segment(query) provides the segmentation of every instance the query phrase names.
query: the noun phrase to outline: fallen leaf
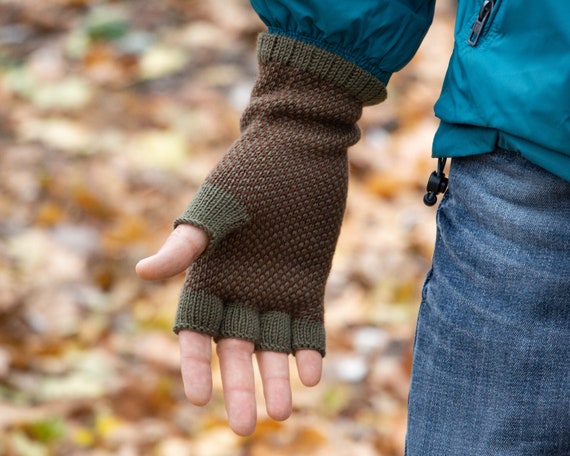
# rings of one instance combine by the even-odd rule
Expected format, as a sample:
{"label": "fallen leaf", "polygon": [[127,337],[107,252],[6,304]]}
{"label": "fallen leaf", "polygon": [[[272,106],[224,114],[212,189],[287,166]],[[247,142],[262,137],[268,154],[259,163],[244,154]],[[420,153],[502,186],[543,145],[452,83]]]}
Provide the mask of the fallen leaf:
{"label": "fallen leaf", "polygon": [[154,79],[162,77],[181,71],[189,61],[190,57],[182,48],[174,48],[169,46],[157,45],[148,49],[142,56],[139,63],[139,73],[141,78],[146,79]]}
{"label": "fallen leaf", "polygon": [[126,152],[129,156],[133,164],[145,168],[157,168],[165,170],[173,171],[180,167],[187,160],[188,148],[188,143],[184,135],[179,132],[166,130],[149,130],[137,134],[132,137],[127,145]]}
{"label": "fallen leaf", "polygon": [[64,118],[52,117],[44,119],[38,118],[25,120],[21,122],[18,128],[18,132],[19,138],[23,141],[38,141],[49,147],[53,147],[72,154],[87,154],[94,151],[93,146],[94,138],[89,128],[79,122]]}

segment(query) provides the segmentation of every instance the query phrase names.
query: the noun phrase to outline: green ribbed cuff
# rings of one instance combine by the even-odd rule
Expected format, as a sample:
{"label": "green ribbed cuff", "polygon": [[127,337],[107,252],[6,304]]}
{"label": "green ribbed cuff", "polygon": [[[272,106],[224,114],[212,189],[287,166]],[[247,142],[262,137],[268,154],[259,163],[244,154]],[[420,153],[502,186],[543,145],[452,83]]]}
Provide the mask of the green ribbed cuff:
{"label": "green ribbed cuff", "polygon": [[236,304],[225,306],[219,337],[216,338],[216,341],[222,338],[237,338],[255,342],[259,339],[260,330],[259,313],[254,309],[244,305]]}
{"label": "green ribbed cuff", "polygon": [[209,234],[210,242],[206,254],[210,252],[219,242],[223,237],[232,231],[249,222],[249,215],[245,209],[232,195],[220,188],[205,182],[200,188],[192,201],[181,217],[176,219],[174,223],[174,228],[181,224],[189,224],[205,230]]}
{"label": "green ribbed cuff", "polygon": [[262,350],[288,353],[292,353],[291,334],[291,316],[283,312],[274,311],[270,311],[261,314],[260,319],[260,337],[255,349]]}
{"label": "green ribbed cuff", "polygon": [[208,334],[212,336],[218,336],[224,313],[224,307],[222,301],[215,296],[203,292],[191,290],[183,288],[180,297],[175,319],[173,330],[176,334],[185,329],[192,330]]}
{"label": "green ribbed cuff", "polygon": [[275,62],[295,67],[315,74],[327,81],[341,87],[354,96],[366,106],[380,103],[386,99],[387,94],[385,84],[371,74],[353,63],[338,55],[308,43],[282,35],[267,33],[261,33],[258,38],[257,49],[258,60],[262,63]]}
{"label": "green ribbed cuff", "polygon": [[309,318],[302,318],[300,319],[293,320],[292,329],[292,350],[294,354],[297,350],[307,349],[319,351],[324,358],[326,351],[326,338],[325,329],[323,323]]}

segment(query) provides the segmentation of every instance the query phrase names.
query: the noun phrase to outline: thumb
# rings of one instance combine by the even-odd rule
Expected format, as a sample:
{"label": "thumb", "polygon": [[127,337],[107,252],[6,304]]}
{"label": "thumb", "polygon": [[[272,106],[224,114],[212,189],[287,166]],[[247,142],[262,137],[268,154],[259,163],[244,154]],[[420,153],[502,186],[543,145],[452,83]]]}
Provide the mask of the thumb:
{"label": "thumb", "polygon": [[157,280],[171,277],[187,269],[200,255],[206,248],[209,242],[208,234],[203,230],[194,226],[186,224],[181,224],[173,231],[162,246],[157,253],[138,262],[135,269],[138,276],[145,280]]}

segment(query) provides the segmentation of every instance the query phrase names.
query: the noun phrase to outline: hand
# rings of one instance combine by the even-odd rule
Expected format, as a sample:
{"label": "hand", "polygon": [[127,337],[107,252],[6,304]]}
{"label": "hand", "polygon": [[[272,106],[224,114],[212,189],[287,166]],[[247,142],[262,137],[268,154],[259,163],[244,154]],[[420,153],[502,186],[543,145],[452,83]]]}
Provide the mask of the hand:
{"label": "hand", "polygon": [[[251,434],[256,428],[256,409],[254,375],[252,360],[254,344],[244,340],[228,338],[220,340],[217,344],[217,352],[219,360],[226,408],[230,427],[236,434],[244,436]],[[156,254],[142,260],[136,265],[136,272],[143,280],[155,280],[169,278],[187,269],[200,255],[205,249],[208,243],[208,235],[202,230],[190,225],[183,224],[176,228]],[[211,336],[188,330],[184,330],[179,333],[181,361],[181,371],[186,396],[193,405],[202,406],[208,403],[212,394],[211,351]],[[267,413],[274,420],[286,420],[292,412],[292,404],[288,356],[286,353],[261,351],[256,353],[256,357],[262,380]],[[319,352],[311,350],[298,350],[295,355],[297,368],[302,383],[306,386],[314,386],[320,381],[322,366],[322,358]]]}

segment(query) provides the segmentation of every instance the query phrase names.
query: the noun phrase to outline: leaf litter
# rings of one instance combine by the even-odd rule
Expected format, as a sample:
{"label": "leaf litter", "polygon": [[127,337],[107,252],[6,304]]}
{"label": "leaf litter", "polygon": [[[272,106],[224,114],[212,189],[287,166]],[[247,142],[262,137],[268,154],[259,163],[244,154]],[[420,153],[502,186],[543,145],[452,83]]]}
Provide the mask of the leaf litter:
{"label": "leaf litter", "polygon": [[266,417],[260,397],[258,430],[249,438],[238,438],[227,427],[218,370],[214,364],[214,398],[205,409],[187,404],[178,371],[176,336],[170,330],[182,277],[158,283],[143,283],[133,274],[136,261],[157,249],[207,173],[239,133],[239,118],[255,76],[255,37],[264,28],[246,0],[184,1],[4,0],[0,6],[0,455],[83,455],[382,455],[402,455],[412,338],[422,280],[429,266],[434,233],[434,211],[421,206],[423,186],[434,165],[430,157],[431,138],[437,126],[432,111],[452,45],[452,1],[438,4],[435,23],[414,60],[391,80],[389,100],[379,106],[366,109],[360,123],[363,138],[349,153],[352,174],[347,211],[327,290],[328,351],[322,383],[308,390],[293,376],[294,415],[281,424]]}

